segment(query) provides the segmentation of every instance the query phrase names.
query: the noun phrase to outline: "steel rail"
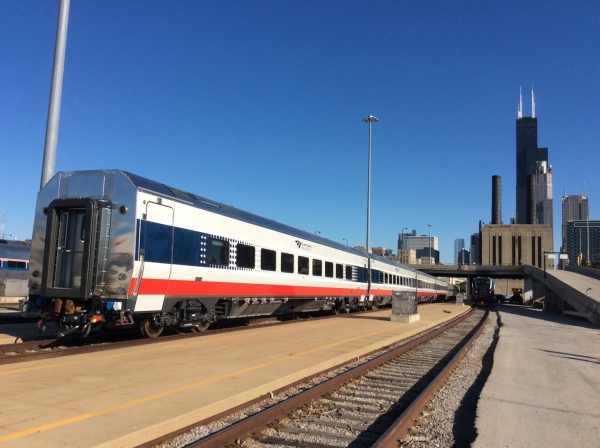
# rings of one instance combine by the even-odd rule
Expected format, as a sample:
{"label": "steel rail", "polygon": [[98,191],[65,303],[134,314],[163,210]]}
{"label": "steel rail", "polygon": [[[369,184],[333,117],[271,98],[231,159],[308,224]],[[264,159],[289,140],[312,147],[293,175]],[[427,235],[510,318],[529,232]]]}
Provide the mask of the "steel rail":
{"label": "steel rail", "polygon": [[414,425],[421,414],[434,396],[446,382],[448,378],[458,364],[466,355],[468,351],[481,334],[484,328],[483,324],[486,320],[489,314],[489,310],[485,310],[487,311],[478,325],[478,329],[462,348],[435,378],[407,408],[397,419],[392,425],[372,446],[372,448],[397,448],[400,440],[406,437],[410,428]]}
{"label": "steel rail", "polygon": [[[327,395],[344,384],[362,376],[370,370],[383,364],[434,338],[455,326],[472,315],[477,308],[474,308],[469,312],[443,326],[397,348],[382,354],[370,360],[316,386],[255,414],[199,440],[186,445],[185,448],[199,447],[204,448],[217,448],[239,446],[239,441],[257,434],[267,427],[275,426],[291,412]],[[478,325],[485,321],[487,312]]]}

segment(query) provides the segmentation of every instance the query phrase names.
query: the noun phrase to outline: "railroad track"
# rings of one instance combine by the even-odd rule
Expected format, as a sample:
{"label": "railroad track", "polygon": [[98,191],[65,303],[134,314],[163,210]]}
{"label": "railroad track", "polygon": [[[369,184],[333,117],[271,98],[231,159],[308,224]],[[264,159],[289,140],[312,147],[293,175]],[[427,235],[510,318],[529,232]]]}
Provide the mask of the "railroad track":
{"label": "railroad track", "polygon": [[[163,335],[155,339],[149,339],[143,338],[137,328],[123,329],[113,334],[93,334],[84,339],[76,334],[64,338],[40,339],[16,343],[0,345],[0,365],[45,359],[79,354],[90,353],[171,341],[183,338],[199,337],[236,331],[245,331],[261,327],[267,324],[291,324],[309,319],[350,318],[373,312],[378,310],[360,312],[337,316],[327,315],[289,317],[282,321],[278,321],[272,317],[266,317],[251,319],[245,322],[220,322],[206,333],[190,333]],[[34,318],[33,322],[37,322],[38,318]]]}
{"label": "railroad track", "polygon": [[[475,309],[462,317],[412,341],[379,355],[368,361],[267,408],[257,411],[252,415],[185,446],[190,447],[214,447],[241,446],[266,448],[281,447],[325,448],[334,446],[371,447],[396,447],[430,400],[482,330],[488,313]],[[233,421],[236,417],[221,415],[222,419]],[[156,440],[142,446],[152,446],[162,441]],[[195,433],[203,433],[196,428]]]}

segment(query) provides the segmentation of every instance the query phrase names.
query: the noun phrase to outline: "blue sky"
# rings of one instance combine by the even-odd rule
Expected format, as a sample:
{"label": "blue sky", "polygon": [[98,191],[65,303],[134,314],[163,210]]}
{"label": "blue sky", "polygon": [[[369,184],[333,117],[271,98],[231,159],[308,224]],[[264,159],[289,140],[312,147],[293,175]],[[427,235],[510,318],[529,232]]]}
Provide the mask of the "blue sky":
{"label": "blue sky", "polygon": [[[398,233],[405,227],[426,235],[428,222],[439,239],[442,262],[453,262],[453,241],[477,231],[479,221],[491,220],[491,175],[502,175],[503,222],[508,223],[515,210],[515,133],[519,88],[523,87],[525,116],[530,114],[530,86],[535,89],[539,147],[549,147],[549,161],[554,170],[555,248],[560,247],[561,199],[565,186],[568,194],[582,194],[585,183],[593,219],[599,219],[600,183],[598,158],[600,142],[600,2],[530,1],[481,2],[409,1],[101,1],[71,1],[56,171],[119,168],[312,232],[342,243],[365,245],[368,126],[360,120],[371,113],[381,120],[373,125],[371,244],[396,249]],[[59,1],[0,1],[0,152],[2,164],[0,210],[6,214],[5,232],[22,239],[31,237],[34,207],[40,180]]]}

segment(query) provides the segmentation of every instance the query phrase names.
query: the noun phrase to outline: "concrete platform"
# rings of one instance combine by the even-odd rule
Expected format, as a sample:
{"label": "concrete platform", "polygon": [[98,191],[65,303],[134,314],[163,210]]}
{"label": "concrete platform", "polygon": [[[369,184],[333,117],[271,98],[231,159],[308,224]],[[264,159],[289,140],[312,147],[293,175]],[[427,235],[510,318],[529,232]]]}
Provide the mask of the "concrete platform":
{"label": "concrete platform", "polygon": [[[37,331],[37,322],[27,323],[3,324],[0,328],[0,344],[8,344],[24,342],[35,340],[46,339],[52,338],[54,334],[58,331],[58,327],[53,323],[48,323],[46,332],[42,334]],[[0,303],[0,316],[5,317],[20,317],[19,303],[9,302]],[[30,317],[36,316],[37,312],[29,312]]]}
{"label": "concrete platform", "polygon": [[10,365],[0,366],[0,445],[14,447],[51,446],[86,447],[128,447],[137,445],[226,410],[323,370],[413,335],[468,311],[468,307],[457,307],[452,304],[434,304],[419,307],[420,320],[411,324],[390,322],[390,310],[282,325],[272,325],[250,330],[105,352]]}
{"label": "concrete platform", "polygon": [[508,305],[498,305],[494,311],[500,315],[502,325],[494,354],[493,369],[483,389],[478,403],[476,425],[478,435],[473,448],[506,447],[600,447],[600,347],[599,340],[600,330],[588,323],[534,309]]}

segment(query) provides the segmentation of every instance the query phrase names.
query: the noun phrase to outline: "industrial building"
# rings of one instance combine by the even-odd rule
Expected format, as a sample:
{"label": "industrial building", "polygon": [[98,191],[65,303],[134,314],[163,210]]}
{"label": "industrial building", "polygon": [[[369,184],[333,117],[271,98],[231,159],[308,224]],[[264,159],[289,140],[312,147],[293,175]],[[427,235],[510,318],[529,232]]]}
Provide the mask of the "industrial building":
{"label": "industrial building", "polygon": [[480,237],[481,251],[481,265],[493,265],[504,266],[528,264],[542,268],[544,267],[544,252],[552,252],[552,230],[547,224],[513,224],[509,225],[499,224],[486,224],[482,226]]}

